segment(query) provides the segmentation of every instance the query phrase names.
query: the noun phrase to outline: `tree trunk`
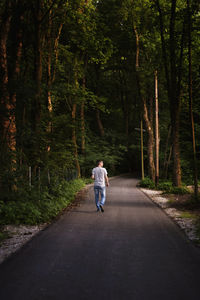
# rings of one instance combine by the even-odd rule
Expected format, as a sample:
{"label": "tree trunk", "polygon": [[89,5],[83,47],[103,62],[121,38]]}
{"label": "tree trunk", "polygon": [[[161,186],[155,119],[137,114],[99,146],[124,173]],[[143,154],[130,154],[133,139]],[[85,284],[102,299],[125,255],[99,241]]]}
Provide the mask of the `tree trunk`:
{"label": "tree trunk", "polygon": [[41,35],[41,0],[37,0],[36,3],[35,25],[35,81],[36,85],[35,104],[35,126],[36,132],[38,131],[39,121],[40,123],[41,105],[41,91],[42,71],[42,54]]}
{"label": "tree trunk", "polygon": [[[47,37],[47,44],[48,48],[47,61],[47,106],[48,110],[49,118],[50,119],[48,123],[47,132],[50,134],[52,130],[52,124],[51,120],[52,116],[52,99],[51,95],[52,77],[51,71],[52,65],[52,48],[51,37],[52,23],[52,19],[51,14],[52,16],[52,12],[50,9],[49,16],[49,25]],[[50,150],[50,140],[48,142],[47,149],[48,153]]]}
{"label": "tree trunk", "polygon": [[[53,125],[52,122],[52,113],[53,109],[52,102],[52,98],[51,91],[52,85],[55,80],[56,72],[56,67],[58,59],[58,45],[61,33],[63,27],[63,23],[60,24],[59,27],[57,35],[54,42],[54,44],[52,47],[52,38],[51,34],[52,30],[52,10],[50,10],[49,13],[49,25],[47,39],[48,52],[47,59],[47,104],[50,121],[49,120],[47,131],[50,135],[51,134]],[[52,51],[53,49],[55,62],[54,63],[54,67],[53,69],[52,60]],[[47,148],[48,153],[50,150],[50,139]]]}
{"label": "tree trunk", "polygon": [[148,150],[147,148],[148,154],[148,169],[150,178],[155,182],[155,172],[154,153],[154,136],[152,118],[153,113],[152,104],[153,100],[154,99],[150,98],[150,109],[148,113],[148,111],[147,102],[146,104],[146,99],[143,99],[144,110],[144,114],[143,115],[147,131],[148,135]]}
{"label": "tree trunk", "polygon": [[139,45],[139,35],[137,31],[136,26],[134,26],[134,30],[136,41],[136,59],[135,61],[136,71],[139,67],[139,54],[140,50]]}
{"label": "tree trunk", "polygon": [[52,78],[52,82],[56,81],[55,80],[56,72],[56,68],[58,61],[58,49],[59,41],[61,34],[63,26],[63,23],[61,23],[59,27],[57,36],[55,40],[54,47],[55,62],[54,67]]}
{"label": "tree trunk", "polygon": [[176,119],[173,125],[172,126],[172,131],[173,149],[173,184],[178,187],[181,186],[181,170],[180,157],[179,140],[179,122],[180,124],[179,117],[179,113],[176,114]]}
{"label": "tree trunk", "polygon": [[141,176],[143,181],[144,179],[144,154],[143,139],[143,121],[141,117],[140,131],[141,137]]}
{"label": "tree trunk", "polygon": [[74,156],[75,162],[77,173],[77,177],[79,178],[81,177],[80,166],[78,156],[78,150],[76,138],[76,111],[77,105],[75,102],[72,107],[72,140],[74,151]]}
{"label": "tree trunk", "polygon": [[193,170],[194,186],[195,198],[198,199],[198,184],[197,165],[196,149],[195,132],[194,122],[193,111],[193,106],[192,87],[192,43],[191,34],[192,22],[191,17],[190,0],[187,0],[187,4],[188,22],[188,49],[189,69],[188,83],[189,95],[189,109],[190,113],[191,129],[192,138],[193,154]]}
{"label": "tree trunk", "polygon": [[[156,1],[160,19],[160,30],[162,46],[163,61],[165,69],[165,73],[167,85],[168,97],[170,105],[170,110],[172,130],[173,148],[173,183],[176,187],[181,185],[181,167],[180,160],[179,137],[179,128],[180,106],[181,79],[182,71],[183,44],[184,33],[183,31],[181,42],[180,60],[180,64],[177,68],[176,63],[176,54],[177,42],[175,36],[175,31],[176,9],[176,0],[171,0],[171,10],[170,25],[169,52],[169,56],[170,60],[169,62],[166,49],[166,45],[164,37],[164,30],[162,12],[160,5],[159,0]],[[168,69],[168,65],[170,65],[170,72]]]}
{"label": "tree trunk", "polygon": [[[23,8],[21,8],[19,3],[19,10],[20,12],[17,19],[15,23],[16,29],[16,44],[14,48],[16,49],[15,58],[15,62],[14,67],[12,72],[13,76],[12,81],[13,82],[12,89],[10,97],[13,105],[16,109],[16,111],[18,111],[18,107],[19,105],[21,109],[20,101],[17,97],[17,87],[19,79],[21,68],[22,49],[23,45],[22,42],[23,34],[22,23],[24,19],[23,12],[24,14]],[[21,152],[21,147],[20,138],[18,134],[18,138],[16,140],[16,147],[20,154]],[[21,129],[19,122],[19,118],[17,114],[16,119],[16,131],[21,130]],[[20,161],[20,156],[22,155],[19,155],[19,163]]]}
{"label": "tree trunk", "polygon": [[156,167],[155,174],[156,172],[155,181],[157,187],[159,180],[159,126],[158,109],[158,84],[157,71],[155,71],[155,139],[156,151],[155,149],[156,155]]}
{"label": "tree trunk", "polygon": [[159,0],[156,0],[156,4],[158,9],[159,14],[160,28],[161,41],[162,47],[162,53],[164,66],[165,70],[165,74],[167,85],[168,98],[170,99],[170,80],[169,76],[168,61],[168,57],[166,49],[166,45],[164,35],[164,31],[163,16],[162,11],[161,9]]}
{"label": "tree trunk", "polygon": [[169,143],[171,135],[171,124],[168,129],[168,133],[167,136],[165,149],[164,156],[163,168],[163,172],[164,178],[166,178],[164,174],[166,174],[166,172],[168,157],[167,159],[168,153]]}
{"label": "tree trunk", "polygon": [[[84,156],[85,152],[85,100],[84,98],[81,104],[81,151]],[[85,76],[83,79],[83,89],[85,92],[85,87],[86,83]]]}
{"label": "tree trunk", "polygon": [[10,10],[10,1],[8,1],[6,7],[4,15],[2,19],[1,27],[0,40],[0,70],[2,75],[1,86],[1,94],[0,101],[1,109],[3,117],[1,121],[1,145],[7,146],[11,150],[15,150],[16,141],[15,140],[16,126],[15,121],[14,106],[10,101],[8,85],[8,72],[7,49],[7,41],[10,28],[11,17]]}
{"label": "tree trunk", "polygon": [[175,29],[176,7],[176,0],[172,0],[171,3],[171,7],[170,30],[170,41],[169,45],[170,49],[170,100],[170,106],[172,126],[173,149],[173,182],[175,186],[181,186],[181,171],[180,156],[179,139],[180,107],[180,95],[177,94],[177,80],[176,57],[176,44],[177,42],[175,38]]}
{"label": "tree trunk", "polygon": [[105,134],[104,129],[100,116],[100,112],[98,108],[96,110],[96,117],[99,130],[100,136],[103,137],[104,137]]}
{"label": "tree trunk", "polygon": [[168,171],[171,160],[173,146],[170,146],[168,158],[166,164],[165,173],[164,174],[164,178],[167,179],[168,177]]}
{"label": "tree trunk", "polygon": [[[139,65],[139,55],[140,51],[139,38],[140,38],[136,27],[133,23],[133,28],[135,36],[136,48],[135,66],[136,75],[136,79],[138,91],[138,94],[141,105],[143,101],[143,98],[141,92],[141,84],[140,80]],[[143,157],[143,147],[141,147],[141,170],[143,175],[144,171],[144,165],[142,157]],[[144,112],[142,113],[143,107],[144,109],[144,102],[142,108],[142,104],[140,108],[141,110],[141,126],[142,124],[142,114],[144,115]],[[141,129],[141,141],[143,138],[143,134]]]}
{"label": "tree trunk", "polygon": [[[102,138],[104,137],[105,133],[102,121],[100,115],[100,111],[97,106],[96,109],[96,118],[97,124],[99,131],[99,133]],[[100,95],[99,90],[100,72],[100,65],[96,65],[95,67],[96,73],[96,93],[97,97]]]}

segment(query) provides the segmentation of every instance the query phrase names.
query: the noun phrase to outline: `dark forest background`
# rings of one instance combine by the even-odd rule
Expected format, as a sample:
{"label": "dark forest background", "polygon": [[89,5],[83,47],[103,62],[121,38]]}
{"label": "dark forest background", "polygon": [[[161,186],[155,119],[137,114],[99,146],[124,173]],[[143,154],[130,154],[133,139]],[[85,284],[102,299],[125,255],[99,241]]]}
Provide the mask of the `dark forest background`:
{"label": "dark forest background", "polygon": [[7,0],[0,3],[0,128],[0,185],[2,205],[11,201],[13,206],[19,200],[24,203],[39,199],[50,199],[58,193],[57,189],[63,181],[89,177],[97,159],[103,159],[109,175],[131,172],[141,175],[141,143],[140,129],[142,120],[144,128],[144,155],[145,175],[155,182],[155,70],[158,75],[159,127],[160,150],[159,154],[160,170],[159,178],[174,182],[175,186],[180,187],[184,184],[197,184],[197,171],[200,165],[200,29],[200,6],[197,0],[144,1],[120,0],[65,0]]}

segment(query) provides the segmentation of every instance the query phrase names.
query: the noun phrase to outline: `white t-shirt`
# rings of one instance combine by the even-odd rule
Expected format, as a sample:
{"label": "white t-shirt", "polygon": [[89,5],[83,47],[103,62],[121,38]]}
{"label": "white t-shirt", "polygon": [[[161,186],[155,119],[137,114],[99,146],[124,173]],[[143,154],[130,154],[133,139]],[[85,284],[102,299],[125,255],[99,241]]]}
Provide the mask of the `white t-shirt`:
{"label": "white t-shirt", "polygon": [[92,175],[94,175],[95,182],[94,183],[95,186],[105,187],[105,177],[107,174],[107,170],[105,168],[99,167],[95,167],[92,171]]}

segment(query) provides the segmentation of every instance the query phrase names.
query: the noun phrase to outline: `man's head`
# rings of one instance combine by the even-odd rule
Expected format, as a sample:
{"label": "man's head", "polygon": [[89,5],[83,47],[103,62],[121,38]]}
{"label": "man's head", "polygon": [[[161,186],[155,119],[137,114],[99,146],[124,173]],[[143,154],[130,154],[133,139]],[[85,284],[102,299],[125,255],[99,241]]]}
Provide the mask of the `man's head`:
{"label": "man's head", "polygon": [[97,160],[97,166],[99,167],[103,167],[103,161],[101,160]]}

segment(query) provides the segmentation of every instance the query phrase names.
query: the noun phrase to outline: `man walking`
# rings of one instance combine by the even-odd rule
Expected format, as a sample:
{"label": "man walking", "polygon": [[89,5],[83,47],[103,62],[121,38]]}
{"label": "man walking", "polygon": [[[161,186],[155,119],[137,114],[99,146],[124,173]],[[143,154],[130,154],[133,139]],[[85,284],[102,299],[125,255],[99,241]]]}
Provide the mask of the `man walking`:
{"label": "man walking", "polygon": [[[103,167],[103,162],[104,161],[100,160],[98,161],[97,162],[97,167],[95,167],[92,171],[92,179],[94,179],[95,180],[94,185],[95,201],[97,208],[97,212],[101,210],[101,212],[104,212],[104,208],[103,207],[105,203],[106,197],[106,189],[105,185],[109,187],[109,183],[106,169],[104,168]],[[99,194],[101,194],[101,201],[99,198]]]}

